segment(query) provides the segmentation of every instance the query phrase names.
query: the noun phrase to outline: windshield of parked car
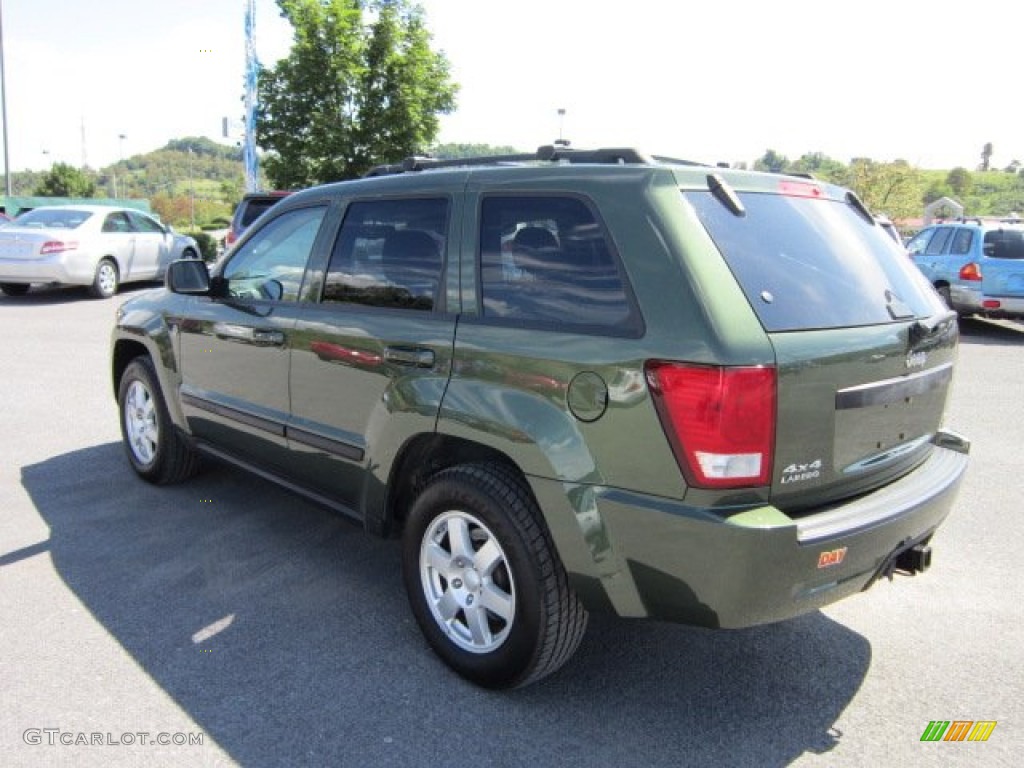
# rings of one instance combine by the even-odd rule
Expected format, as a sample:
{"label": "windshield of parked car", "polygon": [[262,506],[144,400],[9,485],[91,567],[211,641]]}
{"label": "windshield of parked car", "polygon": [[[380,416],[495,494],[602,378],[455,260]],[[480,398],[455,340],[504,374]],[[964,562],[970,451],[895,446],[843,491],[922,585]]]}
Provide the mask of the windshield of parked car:
{"label": "windshield of parked car", "polygon": [[74,229],[78,227],[92,216],[92,212],[74,209],[45,209],[41,208],[33,210],[16,217],[15,222],[17,226],[32,228],[59,229]]}
{"label": "windshield of parked car", "polygon": [[932,289],[894,241],[847,202],[780,194],[739,193],[745,215],[738,216],[709,192],[689,192],[685,194],[729,265],[766,330],[775,331],[851,327],[902,321],[915,317],[930,317],[943,310]]}

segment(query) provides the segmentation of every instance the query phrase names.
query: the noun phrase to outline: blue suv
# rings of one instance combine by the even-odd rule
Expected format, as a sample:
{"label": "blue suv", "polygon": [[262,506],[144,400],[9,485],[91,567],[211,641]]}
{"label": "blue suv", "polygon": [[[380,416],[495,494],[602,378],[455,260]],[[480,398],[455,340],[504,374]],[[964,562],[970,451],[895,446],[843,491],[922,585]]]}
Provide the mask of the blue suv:
{"label": "blue suv", "polygon": [[1024,318],[1024,228],[1011,224],[974,221],[938,224],[925,228],[911,239],[906,246],[911,258],[944,299],[948,306],[962,315],[979,314],[992,317]]}

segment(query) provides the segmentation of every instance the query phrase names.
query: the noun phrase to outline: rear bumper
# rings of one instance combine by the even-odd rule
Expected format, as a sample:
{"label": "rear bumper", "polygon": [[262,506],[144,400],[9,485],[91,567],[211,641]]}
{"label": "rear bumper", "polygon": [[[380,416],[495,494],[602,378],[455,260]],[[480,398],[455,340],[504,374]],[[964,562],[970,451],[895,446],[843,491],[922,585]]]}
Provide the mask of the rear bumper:
{"label": "rear bumper", "polygon": [[19,283],[69,284],[86,285],[91,284],[94,278],[95,265],[90,259],[70,258],[62,253],[46,257],[29,259],[20,259],[0,258],[0,282]]}
{"label": "rear bumper", "polygon": [[965,444],[955,451],[937,444],[928,459],[909,474],[872,493],[797,520],[770,506],[751,509],[726,517],[672,501],[614,489],[570,489],[569,497],[577,526],[575,541],[570,538],[570,526],[552,524],[552,533],[577,592],[589,609],[607,609],[624,616],[649,617],[711,627],[738,628],[778,621],[806,613],[869,587],[892,563],[893,555],[913,544],[927,542],[951,509],[968,463]]}
{"label": "rear bumper", "polygon": [[[964,314],[975,313],[993,317],[1024,318],[1024,297],[1010,296],[995,296],[984,294],[981,290],[965,286],[951,286],[951,300],[956,310]],[[998,307],[986,306],[986,302],[998,302]]]}

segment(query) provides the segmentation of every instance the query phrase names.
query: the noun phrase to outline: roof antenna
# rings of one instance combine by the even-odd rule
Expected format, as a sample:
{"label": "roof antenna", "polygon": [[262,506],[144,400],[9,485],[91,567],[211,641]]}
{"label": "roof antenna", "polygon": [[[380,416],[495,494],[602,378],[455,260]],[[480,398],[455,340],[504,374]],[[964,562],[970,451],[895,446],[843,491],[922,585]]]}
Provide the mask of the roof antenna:
{"label": "roof antenna", "polygon": [[563,138],[563,134],[564,120],[566,112],[566,108],[560,108],[556,111],[559,117],[559,126],[558,139],[553,143],[557,147],[561,147],[568,148],[570,144],[569,140]]}

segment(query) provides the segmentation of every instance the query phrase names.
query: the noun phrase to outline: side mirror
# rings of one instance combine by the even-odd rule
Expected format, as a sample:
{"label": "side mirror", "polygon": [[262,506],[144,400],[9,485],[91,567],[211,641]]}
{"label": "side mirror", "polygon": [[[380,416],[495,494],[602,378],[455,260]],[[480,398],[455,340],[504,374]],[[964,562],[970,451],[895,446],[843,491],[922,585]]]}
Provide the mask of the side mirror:
{"label": "side mirror", "polygon": [[183,259],[172,262],[168,267],[165,280],[166,287],[173,293],[193,295],[200,295],[210,293],[210,276],[206,263],[201,259]]}

